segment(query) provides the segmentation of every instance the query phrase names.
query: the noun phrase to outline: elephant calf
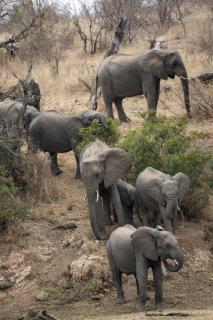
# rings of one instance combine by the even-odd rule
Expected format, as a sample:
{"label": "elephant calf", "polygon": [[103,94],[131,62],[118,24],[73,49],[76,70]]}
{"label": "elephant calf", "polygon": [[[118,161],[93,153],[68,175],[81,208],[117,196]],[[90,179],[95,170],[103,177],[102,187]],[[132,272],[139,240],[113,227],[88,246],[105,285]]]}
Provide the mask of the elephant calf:
{"label": "elephant calf", "polygon": [[187,175],[180,172],[173,176],[166,174],[151,167],[149,167],[142,171],[139,175],[136,182],[136,193],[141,217],[144,225],[148,227],[148,222],[147,215],[148,211],[152,211],[154,214],[154,220],[155,226],[161,224],[161,217],[164,223],[165,229],[174,233],[175,233],[178,207],[178,203],[182,201],[185,195],[188,190],[190,185],[190,181]]}
{"label": "elephant calf", "polygon": [[119,179],[116,184],[120,197],[122,205],[123,210],[126,220],[127,223],[132,224],[133,222],[133,211],[135,207],[137,211],[136,191],[136,188],[130,184],[126,182],[121,179]]}
{"label": "elephant calf", "polygon": [[156,229],[148,227],[141,227],[137,230],[131,225],[126,225],[115,230],[111,235],[106,245],[108,259],[110,266],[117,291],[117,303],[121,304],[125,303],[124,295],[122,287],[122,273],[134,274],[136,278],[138,297],[136,307],[139,311],[143,311],[144,309],[147,298],[146,291],[146,286],[148,274],[148,269],[151,268],[153,273],[155,289],[155,303],[157,309],[161,310],[163,306],[163,296],[162,289],[163,275],[161,261],[162,260],[167,270],[173,272],[177,272],[182,268],[184,261],[184,255],[174,235],[170,232],[165,230],[159,226]]}

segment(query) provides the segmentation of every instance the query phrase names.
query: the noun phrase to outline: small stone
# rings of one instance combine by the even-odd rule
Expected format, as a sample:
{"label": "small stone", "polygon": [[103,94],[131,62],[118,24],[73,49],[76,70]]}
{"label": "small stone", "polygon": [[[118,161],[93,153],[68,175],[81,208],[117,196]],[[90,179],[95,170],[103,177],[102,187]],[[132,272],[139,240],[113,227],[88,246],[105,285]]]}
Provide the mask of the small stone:
{"label": "small stone", "polygon": [[0,279],[0,290],[8,289],[9,288],[13,286],[13,285],[12,281],[11,281],[5,277],[3,276],[1,276]]}

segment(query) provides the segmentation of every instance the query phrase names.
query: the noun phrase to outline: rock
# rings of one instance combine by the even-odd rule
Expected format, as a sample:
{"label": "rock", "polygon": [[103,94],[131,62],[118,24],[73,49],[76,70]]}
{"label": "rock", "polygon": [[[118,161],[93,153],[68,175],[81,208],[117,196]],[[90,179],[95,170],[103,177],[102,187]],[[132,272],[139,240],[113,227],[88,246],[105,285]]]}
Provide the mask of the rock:
{"label": "rock", "polygon": [[16,285],[17,283],[18,285],[26,279],[32,276],[33,275],[32,272],[32,267],[30,266],[28,266],[24,268],[18,275],[18,277],[16,281]]}
{"label": "rock", "polygon": [[35,296],[35,297],[37,301],[42,301],[40,302],[47,300],[49,296],[50,295],[46,292],[43,291],[39,292],[39,294]]}
{"label": "rock", "polygon": [[0,290],[4,290],[9,288],[13,286],[13,282],[9,279],[4,276],[0,276]]}

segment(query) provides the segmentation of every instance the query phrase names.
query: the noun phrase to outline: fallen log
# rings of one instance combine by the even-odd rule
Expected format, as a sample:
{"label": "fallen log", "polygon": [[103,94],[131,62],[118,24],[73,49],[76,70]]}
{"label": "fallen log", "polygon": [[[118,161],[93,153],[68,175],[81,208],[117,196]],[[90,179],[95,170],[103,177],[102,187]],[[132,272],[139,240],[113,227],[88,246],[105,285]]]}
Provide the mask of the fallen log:
{"label": "fallen log", "polygon": [[197,78],[192,78],[193,80],[196,79],[201,80],[199,81],[207,82],[211,80],[213,80],[213,73],[205,73],[207,74],[202,74],[196,77]]}

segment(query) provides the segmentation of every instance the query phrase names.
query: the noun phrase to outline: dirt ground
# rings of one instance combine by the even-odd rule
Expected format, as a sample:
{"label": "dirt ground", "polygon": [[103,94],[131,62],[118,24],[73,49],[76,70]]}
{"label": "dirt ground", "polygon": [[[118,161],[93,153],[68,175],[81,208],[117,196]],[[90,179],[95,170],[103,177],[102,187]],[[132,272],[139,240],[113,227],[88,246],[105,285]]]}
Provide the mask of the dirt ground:
{"label": "dirt ground", "polygon": [[[100,293],[90,294],[77,294],[85,284],[80,280],[76,287],[68,284],[66,275],[73,260],[79,257],[83,243],[89,242],[92,247],[96,247],[96,254],[102,257],[106,266],[105,242],[99,242],[95,240],[90,228],[87,203],[84,199],[85,191],[82,181],[74,179],[75,167],[75,162],[72,152],[59,156],[59,162],[63,171],[62,175],[52,178],[52,182],[60,191],[57,199],[49,203],[41,202],[34,207],[28,218],[19,225],[17,230],[6,237],[2,237],[0,243],[0,273],[14,278],[14,286],[5,290],[0,290],[0,320],[16,320],[32,309],[45,310],[58,320],[85,319],[103,320],[126,319],[130,320],[145,319],[182,319],[181,315],[172,316],[148,315],[154,311],[154,291],[149,280],[149,293],[150,299],[147,303],[146,313],[138,313],[135,309],[136,289],[133,277],[125,278],[124,287],[127,303],[121,306],[115,305],[115,291],[112,285]],[[212,257],[213,243],[212,236],[207,229],[209,225],[213,226],[213,197],[206,209],[206,218],[198,223],[186,222],[179,221],[177,232],[177,237],[186,255],[186,262],[181,271],[175,274],[165,274],[164,299],[166,312],[188,313],[188,319],[213,319],[213,261]],[[146,103],[143,97],[129,99],[125,104],[125,110],[132,120],[131,124],[124,124],[120,127],[122,131],[138,126],[142,120],[138,112],[145,110]],[[192,120],[188,126],[190,130],[195,128],[204,130],[207,134],[206,145],[213,150],[213,126],[211,120],[199,122]],[[58,224],[71,222],[78,226],[75,230],[54,229]],[[159,113],[170,115],[168,110],[161,105],[159,109]],[[174,110],[180,114],[184,112],[181,108]],[[113,226],[108,232],[117,227]],[[44,157],[41,153],[40,157]]]}

